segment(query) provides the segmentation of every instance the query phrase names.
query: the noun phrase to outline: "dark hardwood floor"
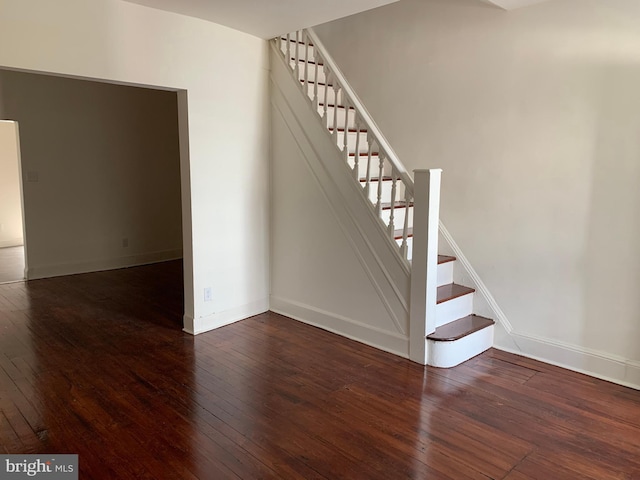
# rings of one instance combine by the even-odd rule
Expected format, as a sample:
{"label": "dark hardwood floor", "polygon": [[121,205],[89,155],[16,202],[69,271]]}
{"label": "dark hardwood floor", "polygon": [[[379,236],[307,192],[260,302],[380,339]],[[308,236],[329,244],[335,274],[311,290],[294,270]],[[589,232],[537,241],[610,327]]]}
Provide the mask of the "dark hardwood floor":
{"label": "dark hardwood floor", "polygon": [[0,286],[0,453],[78,453],[82,479],[294,479],[580,479],[640,479],[640,392],[493,349],[449,371],[427,368],[270,312],[194,338],[181,331],[181,263],[171,262],[152,266]]}
{"label": "dark hardwood floor", "polygon": [[11,247],[0,248],[0,284],[17,281],[24,280],[24,271],[25,265],[24,250],[24,246],[17,246]]}

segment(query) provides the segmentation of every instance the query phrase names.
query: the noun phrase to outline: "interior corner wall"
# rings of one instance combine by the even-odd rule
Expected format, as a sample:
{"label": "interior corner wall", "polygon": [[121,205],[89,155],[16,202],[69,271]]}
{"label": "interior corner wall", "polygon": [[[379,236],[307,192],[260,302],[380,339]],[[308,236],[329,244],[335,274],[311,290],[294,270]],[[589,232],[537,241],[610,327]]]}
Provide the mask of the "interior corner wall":
{"label": "interior corner wall", "polygon": [[28,253],[28,279],[40,278],[136,265],[182,257],[180,178],[177,101],[177,93],[44,75],[5,71],[3,75],[5,116],[19,122],[24,176],[24,200]]}
{"label": "interior corner wall", "polygon": [[[441,215],[444,223],[506,314],[524,351],[533,340],[547,346],[536,356],[545,357],[556,346],[566,355],[577,353],[615,364],[623,381],[625,365],[636,369],[635,385],[640,385],[640,300],[636,292],[640,287],[640,161],[640,7],[635,0],[558,0],[505,13],[475,0],[407,0],[317,27],[318,34],[408,169],[435,167],[443,168]],[[581,363],[583,371],[596,371],[586,362]]]}
{"label": "interior corner wall", "polygon": [[[269,290],[268,255],[268,155],[269,147],[268,108],[268,49],[264,40],[212,23],[117,0],[57,0],[0,0],[0,67],[104,80],[111,82],[156,87],[188,92],[188,148],[181,142],[181,165],[189,174],[182,175],[183,205],[186,244],[183,250],[192,252],[192,262],[185,260],[185,330],[196,333],[267,310]],[[212,288],[212,301],[204,302],[204,288]]]}
{"label": "interior corner wall", "polygon": [[22,205],[21,207],[19,159],[18,155],[16,126],[14,122],[3,121],[0,115],[0,248],[18,246],[23,245]]}

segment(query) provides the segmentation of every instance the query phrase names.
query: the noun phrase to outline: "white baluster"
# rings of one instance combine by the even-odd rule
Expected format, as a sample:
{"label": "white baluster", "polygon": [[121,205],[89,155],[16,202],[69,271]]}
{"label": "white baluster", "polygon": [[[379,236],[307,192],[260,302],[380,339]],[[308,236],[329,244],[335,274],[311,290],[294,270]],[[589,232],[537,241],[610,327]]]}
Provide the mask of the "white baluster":
{"label": "white baluster", "polygon": [[[354,178],[358,181],[359,172],[360,148],[359,150],[360,138],[360,126],[358,122],[357,113],[356,114],[355,124],[356,136],[355,150],[354,171]],[[345,130],[345,136],[349,133]]]}
{"label": "white baluster", "polygon": [[295,72],[296,80],[300,81],[299,80],[299,64],[300,56],[299,58],[300,50],[299,46],[300,42],[299,40],[300,36],[300,32],[296,30],[295,51]]}
{"label": "white baluster", "polygon": [[376,214],[379,218],[381,216],[382,206],[382,192],[384,172],[384,159],[380,150],[379,155],[379,165],[378,182],[378,186],[376,208]]}
{"label": "white baluster", "polygon": [[368,145],[367,165],[366,169],[365,180],[365,196],[369,199],[370,191],[371,169],[373,144],[374,146],[375,142],[368,137],[367,139]]}
{"label": "white baluster", "polygon": [[331,73],[326,64],[323,68],[323,69],[325,73],[324,96],[323,105],[323,117],[328,126],[327,117],[327,111],[328,89],[328,85],[331,77]]}
{"label": "white baluster", "polygon": [[309,83],[308,77],[309,55],[309,41],[308,37],[304,31],[303,34],[303,38],[305,46],[305,57],[304,62],[305,60],[304,69],[304,89],[305,95],[308,95],[308,81]]}
{"label": "white baluster", "polygon": [[291,38],[290,33],[287,33],[286,38],[286,60],[288,65],[290,64],[291,60],[291,50],[290,52],[291,44]]}
{"label": "white baluster", "polygon": [[411,203],[411,199],[408,190],[405,185],[405,208],[406,208],[404,220],[402,241],[400,249],[401,255],[403,259],[408,259],[408,242],[407,242],[409,227],[409,207]]}
{"label": "white baluster", "polygon": [[345,115],[345,124],[343,140],[343,144],[341,147],[345,156],[345,160],[348,161],[349,156],[348,147],[348,116],[349,106],[347,102],[345,102],[347,101],[343,102],[345,110],[347,113]]}
{"label": "white baluster", "polygon": [[[395,229],[394,222],[395,210],[396,200],[397,182],[398,176],[395,167],[392,167],[392,187],[390,207],[390,217],[388,227],[388,232],[393,239]],[[382,155],[382,152],[379,153]]]}
{"label": "white baluster", "polygon": [[348,152],[347,143],[347,134],[349,130],[350,120],[349,122],[350,116],[350,105],[347,98],[343,96],[342,102],[344,106],[345,112],[345,124],[344,128],[345,132],[345,136],[344,139],[345,139],[344,146],[346,151]]}
{"label": "white baluster", "polygon": [[319,63],[319,59],[317,55],[318,54],[314,55],[315,65],[314,78],[313,101],[314,109],[317,110],[318,106],[318,83]]}
{"label": "white baluster", "polygon": [[[334,109],[333,114],[334,112],[333,119],[333,134],[337,139],[338,123],[338,111],[336,102],[334,100],[333,109]],[[338,83],[334,81],[333,88],[335,97],[337,100],[338,90]]]}

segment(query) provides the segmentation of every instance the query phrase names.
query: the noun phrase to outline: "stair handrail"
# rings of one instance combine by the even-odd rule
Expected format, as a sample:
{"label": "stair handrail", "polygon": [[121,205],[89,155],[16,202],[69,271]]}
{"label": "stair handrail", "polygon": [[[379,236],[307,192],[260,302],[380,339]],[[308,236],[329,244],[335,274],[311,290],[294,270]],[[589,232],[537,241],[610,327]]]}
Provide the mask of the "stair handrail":
{"label": "stair handrail", "polygon": [[396,170],[409,193],[413,198],[414,194],[414,183],[411,177],[393,149],[386,139],[362,102],[342,73],[340,69],[328,52],[326,48],[316,33],[310,28],[303,30],[313,43],[314,49],[318,49],[321,53],[322,59],[328,67],[346,94],[350,103],[356,110],[367,127],[368,131],[371,131],[377,143],[385,152],[389,161]]}

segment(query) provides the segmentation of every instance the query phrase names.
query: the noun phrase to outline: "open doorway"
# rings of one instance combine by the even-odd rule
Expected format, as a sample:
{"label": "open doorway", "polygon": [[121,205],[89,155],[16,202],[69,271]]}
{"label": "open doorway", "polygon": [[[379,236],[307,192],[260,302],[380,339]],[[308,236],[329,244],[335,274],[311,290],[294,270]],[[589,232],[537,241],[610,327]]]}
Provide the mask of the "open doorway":
{"label": "open doorway", "polygon": [[[135,85],[128,85],[39,73],[0,69],[0,118],[14,120],[19,127],[20,143],[19,154],[21,178],[18,174],[23,211],[25,263],[20,277],[32,280],[125,268],[164,262],[184,263],[183,285],[185,292],[184,314],[191,317],[193,312],[188,136],[186,91]],[[182,317],[175,315],[176,327],[182,326]],[[180,277],[180,271],[171,271]]]}
{"label": "open doorway", "polygon": [[25,279],[25,257],[22,198],[21,193],[20,152],[18,126],[16,122],[12,121],[0,120],[0,284],[10,282],[21,281]]}

